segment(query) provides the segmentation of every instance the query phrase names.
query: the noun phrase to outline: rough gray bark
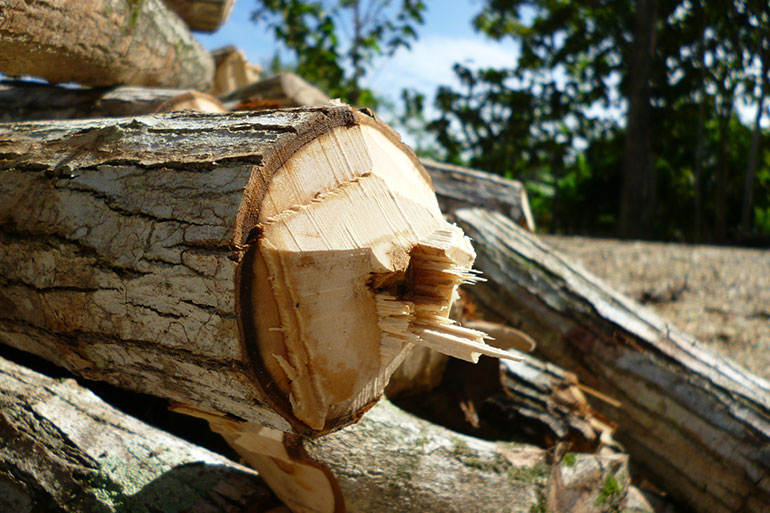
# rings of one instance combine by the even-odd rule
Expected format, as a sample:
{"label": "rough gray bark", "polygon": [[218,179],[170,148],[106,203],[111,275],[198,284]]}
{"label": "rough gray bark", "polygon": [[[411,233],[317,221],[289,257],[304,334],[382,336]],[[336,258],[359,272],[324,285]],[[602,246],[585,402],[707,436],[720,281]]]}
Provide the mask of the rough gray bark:
{"label": "rough gray bark", "polygon": [[12,75],[35,75],[55,83],[72,82],[100,86],[127,84],[155,86],[187,87],[207,90],[213,81],[214,65],[212,56],[196,42],[183,22],[159,0],[97,0],[90,2],[54,2],[50,0],[5,0],[0,15],[0,72]]}
{"label": "rough gray bark", "polygon": [[180,89],[122,86],[111,88],[71,88],[52,86],[34,82],[18,81],[0,81],[0,122],[11,122],[45,120],[58,120],[101,117],[118,117],[142,115],[153,113],[164,101],[186,92]]}
{"label": "rough gray bark", "polygon": [[213,32],[226,22],[229,17],[236,0],[163,0],[165,4],[178,14],[189,26],[193,30],[208,32]]}
{"label": "rough gray bark", "polygon": [[559,365],[576,373],[582,382],[622,402],[620,408],[598,402],[595,407],[618,423],[617,439],[627,448],[631,459],[671,497],[700,512],[765,512],[770,502],[770,454],[766,451],[770,441],[770,384],[698,346],[697,342],[637,303],[613,291],[501,215],[478,209],[456,211],[456,221],[476,243],[477,266],[489,281],[470,290],[479,304],[536,337],[539,354]]}
{"label": "rough gray bark", "polygon": [[72,380],[55,380],[0,358],[0,506],[0,510],[19,513],[38,512],[90,512],[153,511],[201,513],[235,513],[252,511],[255,506],[270,500],[271,494],[256,473],[225,458],[160,431],[114,409]]}
{"label": "rough gray bark", "polygon": [[443,211],[449,213],[459,208],[476,207],[481,207],[500,212],[506,215],[525,228],[531,231],[535,230],[534,220],[529,206],[527,194],[521,182],[511,180],[486,172],[438,162],[424,158],[419,161],[430,174]]}
{"label": "rough gray bark", "polygon": [[218,115],[175,114],[129,119],[7,124],[0,127],[0,199],[0,342],[40,355],[86,377],[228,414],[286,431],[298,430],[268,407],[249,355],[255,340],[238,335],[244,316],[253,315],[248,294],[238,308],[240,264],[266,187],[274,170],[307,141],[334,127],[374,121],[343,106],[289,111]]}

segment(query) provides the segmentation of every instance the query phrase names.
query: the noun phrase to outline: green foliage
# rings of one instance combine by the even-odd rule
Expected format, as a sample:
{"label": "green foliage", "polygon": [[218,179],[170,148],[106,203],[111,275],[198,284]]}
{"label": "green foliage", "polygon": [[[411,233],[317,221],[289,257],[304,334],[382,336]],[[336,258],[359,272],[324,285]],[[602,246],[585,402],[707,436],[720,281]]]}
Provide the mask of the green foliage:
{"label": "green foliage", "polygon": [[262,0],[252,15],[252,19],[259,24],[265,23],[276,37],[293,55],[296,61],[294,72],[320,87],[333,97],[338,97],[352,104],[358,105],[375,106],[376,99],[372,91],[361,87],[361,82],[375,58],[382,55],[390,56],[401,47],[408,48],[411,42],[417,38],[416,27],[422,23],[425,4],[422,0],[401,0],[394,5],[393,0],[346,0],[324,1],[280,0]]}
{"label": "green foliage", "polygon": [[[477,30],[494,39],[512,38],[521,48],[517,67],[510,69],[474,69],[455,65],[460,88],[441,87],[435,95],[436,116],[423,124],[435,138],[442,158],[524,181],[540,226],[553,231],[607,235],[616,232],[627,146],[625,115],[608,115],[608,108],[621,113],[632,90],[630,73],[638,3],[601,1],[586,3],[557,0],[486,0],[474,22]],[[651,134],[654,181],[652,235],[656,238],[687,240],[738,238],[745,172],[755,174],[754,231],[770,236],[770,186],[768,182],[767,131],[760,136],[758,167],[754,172],[748,162],[752,130],[738,119],[738,104],[756,104],[760,91],[770,92],[770,7],[767,3],[734,1],[728,6],[699,1],[658,0],[649,83],[650,119],[643,128]],[[701,216],[704,226],[697,226],[693,219]]]}

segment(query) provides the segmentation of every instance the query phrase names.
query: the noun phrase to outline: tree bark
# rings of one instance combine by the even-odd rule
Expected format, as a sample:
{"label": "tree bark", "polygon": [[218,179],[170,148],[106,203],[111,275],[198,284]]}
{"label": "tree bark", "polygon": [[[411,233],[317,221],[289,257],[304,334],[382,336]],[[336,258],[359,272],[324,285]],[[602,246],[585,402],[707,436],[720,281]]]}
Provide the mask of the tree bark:
{"label": "tree bark", "polygon": [[616,511],[625,501],[629,483],[626,456],[608,451],[599,455],[574,454],[565,460],[537,447],[514,443],[490,442],[455,433],[407,414],[386,401],[381,401],[357,423],[318,439],[304,440],[289,436],[277,437],[258,427],[199,412],[251,465],[258,469],[268,483],[277,480],[283,483],[299,480],[302,484],[291,487],[273,487],[295,513],[358,512],[401,512],[424,511],[457,512],[516,512],[529,513],[533,511],[578,512]]}
{"label": "tree bark", "polygon": [[303,106],[315,106],[322,105],[330,101],[329,97],[319,89],[293,73],[281,72],[274,75],[226,94],[220,98],[227,106],[237,110],[256,110],[260,108],[279,108]]}
{"label": "tree bark", "polygon": [[651,127],[650,81],[655,42],[655,26],[657,18],[657,0],[636,0],[636,16],[627,89],[628,110],[623,163],[623,177],[620,201],[619,232],[621,237],[630,238],[642,238],[650,236],[655,207],[655,168],[652,156]]}
{"label": "tree bark", "polygon": [[275,502],[263,481],[251,470],[145,424],[109,406],[71,380],[54,380],[8,361],[0,358],[0,471],[0,510],[20,513],[45,512],[86,512],[155,511],[201,513],[246,513],[263,504]]}
{"label": "tree bark", "polygon": [[354,421],[379,398],[388,379],[414,343],[474,362],[484,353],[508,358],[510,354],[483,344],[484,333],[455,325],[447,317],[458,283],[474,279],[470,269],[474,254],[467,237],[443,219],[428,177],[415,158],[385,124],[340,104],[323,108],[222,115],[183,114],[127,119],[15,124],[0,126],[0,167],[5,169],[0,189],[0,341],[58,363],[83,376],[224,413],[289,432],[320,434]]}
{"label": "tree bark", "polygon": [[501,215],[483,210],[458,210],[455,215],[459,225],[477,242],[478,255],[477,264],[489,282],[471,289],[478,304],[533,335],[544,358],[576,373],[582,382],[621,402],[621,407],[598,403],[595,408],[618,423],[617,439],[628,449],[631,458],[662,489],[697,512],[765,512],[770,501],[770,462],[767,451],[770,435],[770,384],[730,362],[721,360],[697,345],[696,341],[633,301],[613,291]]}
{"label": "tree bark", "polygon": [[163,0],[165,4],[183,19],[192,30],[207,32],[211,32],[215,31],[228,20],[235,2],[235,0]]}
{"label": "tree bark", "polygon": [[182,21],[158,0],[96,0],[89,2],[66,2],[66,8],[50,0],[6,0],[0,15],[0,71],[12,75],[34,75],[55,83],[74,82],[97,86],[124,84],[177,87],[185,87],[206,90],[211,86],[214,72],[213,57],[195,41]]}
{"label": "tree bark", "polygon": [[156,111],[163,102],[184,93],[181,89],[122,86],[111,88],[81,88],[77,89],[53,86],[33,82],[17,81],[0,81],[0,122],[13,122],[47,120],[60,120],[105,117],[124,117],[150,114]]}
{"label": "tree bark", "polygon": [[528,230],[534,232],[535,224],[529,205],[526,191],[520,181],[506,179],[494,174],[435,161],[423,158],[419,160],[431,176],[435,190],[443,211],[449,213],[459,208],[476,207],[482,207],[499,212],[509,217]]}

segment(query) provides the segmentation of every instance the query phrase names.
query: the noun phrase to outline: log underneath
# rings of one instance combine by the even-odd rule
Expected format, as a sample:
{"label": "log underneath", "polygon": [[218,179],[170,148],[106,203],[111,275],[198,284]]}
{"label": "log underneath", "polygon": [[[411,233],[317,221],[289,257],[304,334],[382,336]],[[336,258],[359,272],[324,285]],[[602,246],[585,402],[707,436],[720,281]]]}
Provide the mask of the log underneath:
{"label": "log underneath", "polygon": [[261,479],[251,470],[145,424],[114,409],[72,380],[54,380],[0,358],[0,510],[19,513],[38,512],[95,512],[152,511],[202,513],[245,513],[271,501],[271,494]]}
{"label": "log underneath", "polygon": [[477,264],[489,282],[472,290],[477,303],[536,337],[539,354],[578,375],[581,381],[620,401],[620,408],[597,402],[596,407],[618,423],[617,438],[648,477],[675,499],[701,512],[764,512],[770,504],[770,384],[729,361],[714,356],[694,340],[642,306],[608,288],[600,280],[576,266],[500,214],[477,209],[456,211],[456,222],[476,241],[479,252]]}
{"label": "log underneath", "polygon": [[195,41],[184,23],[159,0],[96,0],[88,2],[66,2],[62,8],[59,2],[5,0],[0,15],[0,72],[12,75],[34,75],[55,83],[73,82],[98,86],[125,84],[192,88],[206,90],[211,86],[214,72],[213,57]]}
{"label": "log underneath", "polygon": [[267,429],[200,412],[186,411],[204,417],[264,478],[295,513],[370,512],[397,513],[419,511],[462,512],[610,512],[617,511],[625,503],[629,482],[626,456],[621,454],[572,454],[564,460],[561,455],[554,461],[549,452],[533,446],[500,442],[494,443],[458,434],[407,414],[386,401],[381,401],[357,423],[318,439],[308,440],[272,433]]}
{"label": "log underneath", "polygon": [[226,22],[230,15],[235,2],[235,0],[162,0],[183,19],[192,30],[207,32],[211,32],[215,31]]}

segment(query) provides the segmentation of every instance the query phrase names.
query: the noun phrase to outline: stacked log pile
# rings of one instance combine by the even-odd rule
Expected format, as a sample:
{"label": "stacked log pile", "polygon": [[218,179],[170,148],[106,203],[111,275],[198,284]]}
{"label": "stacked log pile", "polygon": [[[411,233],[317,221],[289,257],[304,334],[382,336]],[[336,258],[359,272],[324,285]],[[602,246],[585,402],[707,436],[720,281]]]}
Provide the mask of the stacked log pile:
{"label": "stacked log pile", "polygon": [[[173,411],[204,419],[258,473],[115,411],[72,381],[56,381],[10,361],[0,360],[0,506],[21,511],[292,511],[296,512],[381,511],[652,511],[631,480],[631,468],[683,505],[698,511],[764,511],[770,502],[767,449],[770,436],[770,386],[741,369],[713,358],[685,335],[572,265],[537,239],[523,185],[478,171],[418,159],[373,112],[342,105],[290,73],[255,82],[249,72],[208,95],[214,76],[213,57],[199,48],[188,30],[212,30],[227,18],[233,1],[107,0],[60,9],[45,1],[12,2],[0,14],[0,72],[110,88],[71,88],[7,80],[0,88],[0,343],[63,366],[75,375],[166,399]],[[488,281],[458,291],[458,285],[477,283],[476,265]],[[64,22],[80,28],[64,32],[49,29]]]}

